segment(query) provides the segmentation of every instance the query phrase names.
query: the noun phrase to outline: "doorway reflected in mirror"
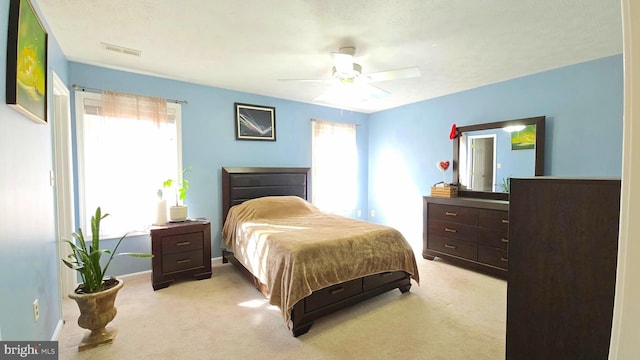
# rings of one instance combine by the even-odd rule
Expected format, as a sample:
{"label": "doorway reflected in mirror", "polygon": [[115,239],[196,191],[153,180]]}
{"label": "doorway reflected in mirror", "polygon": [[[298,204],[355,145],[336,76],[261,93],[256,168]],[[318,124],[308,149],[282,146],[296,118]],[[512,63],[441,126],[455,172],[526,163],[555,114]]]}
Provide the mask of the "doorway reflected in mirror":
{"label": "doorway reflected in mirror", "polygon": [[[515,177],[530,177],[544,175],[544,150],[545,116],[535,117],[458,127],[458,136],[453,139],[454,144],[453,163],[453,174],[452,183],[459,185],[459,196],[503,200],[508,200],[509,184],[509,179]],[[514,149],[514,133],[516,145]]]}

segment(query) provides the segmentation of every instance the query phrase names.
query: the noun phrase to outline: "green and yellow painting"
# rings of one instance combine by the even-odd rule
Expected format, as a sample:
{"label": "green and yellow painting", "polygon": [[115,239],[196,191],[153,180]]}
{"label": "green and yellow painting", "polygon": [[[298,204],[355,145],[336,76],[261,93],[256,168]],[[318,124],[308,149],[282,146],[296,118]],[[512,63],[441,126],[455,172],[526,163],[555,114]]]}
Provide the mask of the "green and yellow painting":
{"label": "green and yellow painting", "polygon": [[46,39],[46,34],[28,0],[21,0],[20,5],[17,42],[16,79],[16,90],[17,104],[40,119],[46,122],[46,78],[47,74],[46,67],[47,52]]}
{"label": "green and yellow painting", "polygon": [[536,132],[536,125],[527,125],[524,129],[519,131],[515,131],[511,133],[511,144],[512,150],[520,150],[533,149],[535,148]]}

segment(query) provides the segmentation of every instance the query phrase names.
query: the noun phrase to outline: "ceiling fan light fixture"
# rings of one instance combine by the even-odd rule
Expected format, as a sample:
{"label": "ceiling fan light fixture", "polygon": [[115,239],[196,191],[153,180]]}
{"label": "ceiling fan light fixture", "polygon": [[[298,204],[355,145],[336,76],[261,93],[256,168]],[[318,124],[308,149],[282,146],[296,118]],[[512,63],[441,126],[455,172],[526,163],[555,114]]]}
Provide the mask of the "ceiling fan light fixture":
{"label": "ceiling fan light fixture", "polygon": [[362,72],[362,66],[353,62],[350,71],[339,72],[335,65],[332,69],[332,74],[333,78],[337,79],[341,83],[346,84],[350,84],[354,82],[356,78],[360,76]]}

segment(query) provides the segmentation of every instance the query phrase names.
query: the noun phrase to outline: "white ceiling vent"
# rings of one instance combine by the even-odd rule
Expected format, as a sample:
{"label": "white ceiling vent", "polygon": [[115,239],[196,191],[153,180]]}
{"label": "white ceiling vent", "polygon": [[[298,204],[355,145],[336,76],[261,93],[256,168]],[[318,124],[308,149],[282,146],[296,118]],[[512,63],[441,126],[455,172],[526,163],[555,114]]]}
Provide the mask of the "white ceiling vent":
{"label": "white ceiling vent", "polygon": [[119,53],[135,56],[139,57],[141,55],[141,51],[140,50],[127,48],[120,46],[107,43],[101,42],[102,47],[107,50]]}

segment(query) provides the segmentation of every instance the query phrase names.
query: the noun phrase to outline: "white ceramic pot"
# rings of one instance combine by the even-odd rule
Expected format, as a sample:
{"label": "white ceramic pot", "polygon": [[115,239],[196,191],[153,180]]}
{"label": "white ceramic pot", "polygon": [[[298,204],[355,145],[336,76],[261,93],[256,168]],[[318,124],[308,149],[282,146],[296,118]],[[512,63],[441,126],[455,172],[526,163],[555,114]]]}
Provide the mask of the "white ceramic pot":
{"label": "white ceramic pot", "polygon": [[187,219],[188,207],[186,206],[171,206],[169,210],[170,210],[170,216],[169,216],[171,221],[182,221]]}

